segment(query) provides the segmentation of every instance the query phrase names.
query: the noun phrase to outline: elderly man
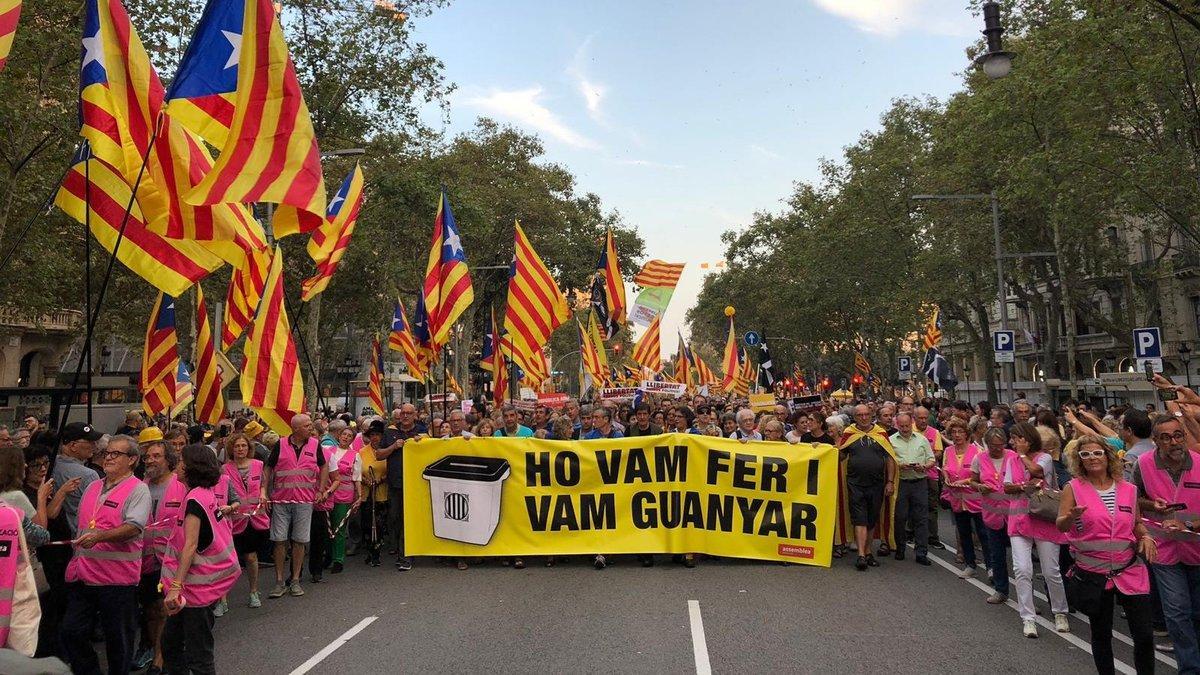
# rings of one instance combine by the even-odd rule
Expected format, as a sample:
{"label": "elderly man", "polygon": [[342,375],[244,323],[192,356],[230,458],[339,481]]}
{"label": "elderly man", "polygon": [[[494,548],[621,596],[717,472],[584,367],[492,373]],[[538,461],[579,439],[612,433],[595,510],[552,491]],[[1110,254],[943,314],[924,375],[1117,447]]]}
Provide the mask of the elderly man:
{"label": "elderly man", "polygon": [[[860,571],[879,565],[871,551],[871,532],[878,524],[885,505],[894,492],[897,465],[891,445],[883,429],[873,424],[871,409],[865,405],[857,405],[853,411],[854,424],[845,431],[839,448],[842,459],[846,460],[846,480],[850,517],[859,554],[855,566]],[[880,554],[884,555],[891,550],[881,548]]]}
{"label": "elderly man", "polygon": [[894,417],[896,413],[896,408],[894,404],[890,402],[886,402],[878,408],[877,414],[879,427],[880,425],[886,433],[890,434],[895,431]]}
{"label": "elderly man", "polygon": [[[310,539],[314,503],[323,497],[329,485],[329,477],[324,454],[320,450],[312,419],[307,414],[296,414],[291,421],[291,435],[279,438],[279,445],[269,456],[263,482],[271,486],[269,497],[272,503],[270,539],[274,544],[274,556],[276,583],[268,598],[277,599],[288,593],[297,598],[305,594],[300,584],[307,546]],[[284,574],[289,541],[291,545],[291,574],[285,583]]]}
{"label": "elderly man", "polygon": [[612,421],[612,411],[608,408],[600,406],[594,409],[592,416],[592,429],[582,438],[586,440],[623,438],[624,436],[622,432],[614,427]]}
{"label": "elderly man", "polygon": [[944,452],[945,442],[940,431],[930,423],[931,411],[926,406],[918,406],[913,414],[913,421],[916,432],[924,436],[933,452],[935,463],[927,472],[929,495],[928,503],[929,547],[944,550],[945,546],[940,540],[938,526],[938,514],[942,485],[941,477],[937,467],[941,465]]}
{"label": "elderly man", "polygon": [[895,558],[902,561],[905,557],[904,532],[906,525],[912,526],[917,563],[926,566],[931,564],[927,556],[929,535],[928,520],[928,507],[929,492],[927,471],[935,466],[934,456],[925,435],[913,433],[913,420],[911,414],[901,412],[894,419],[899,430],[889,438],[900,470],[900,481],[896,504],[894,525],[897,544]]}
{"label": "elderly man", "polygon": [[159,587],[161,564],[172,529],[177,519],[183,519],[187,489],[174,472],[180,458],[173,448],[162,441],[162,434],[155,426],[141,430],[138,438],[144,471],[144,480],[151,499],[149,524],[143,529],[143,551],[140,580],[138,591],[141,608],[142,651],[135,660],[134,669],[139,670],[152,664],[160,670],[163,666],[161,643],[165,615],[163,609],[163,595]]}
{"label": "elderly man", "polygon": [[460,410],[451,410],[448,416],[448,420],[450,427],[450,437],[456,437],[473,438],[475,434],[469,431],[465,413]]}
{"label": "elderly man", "polygon": [[755,413],[747,407],[737,410],[736,417],[738,428],[727,437],[731,439],[737,439],[743,442],[764,440],[761,434],[756,427]]}
{"label": "elderly man", "polygon": [[111,438],[101,460],[105,475],[103,480],[94,480],[84,491],[76,517],[77,536],[73,542],[75,556],[67,567],[66,578],[68,583],[67,606],[61,629],[62,644],[73,673],[100,673],[98,658],[91,644],[93,626],[98,624],[104,631],[108,673],[126,673],[130,671],[134,638],[137,627],[137,589],[141,574],[143,540],[141,536],[150,516],[151,500],[149,489],[132,474],[140,456],[136,440],[122,434]]}
{"label": "elderly man", "polygon": [[1133,482],[1138,489],[1140,509],[1146,517],[1161,521],[1161,528],[1151,529],[1158,551],[1157,560],[1151,566],[1167,628],[1173,643],[1180,673],[1200,672],[1200,575],[1200,544],[1191,539],[1175,540],[1170,534],[1177,532],[1185,532],[1200,525],[1200,463],[1200,454],[1187,448],[1187,437],[1177,413],[1159,418],[1153,425],[1152,436],[1155,446],[1154,451],[1140,454],[1133,469]]}
{"label": "elderly man", "polygon": [[913,397],[907,395],[900,398],[898,405],[898,412],[913,413],[915,409],[915,403]]}
{"label": "elderly man", "polygon": [[390,553],[396,555],[395,568],[401,572],[411,570],[412,562],[404,553],[403,492],[404,485],[402,451],[407,442],[420,440],[428,435],[427,428],[417,422],[417,409],[412,403],[405,403],[393,412],[394,424],[386,432],[382,441],[383,447],[377,448],[375,454],[377,459],[386,460],[387,468],[388,501],[389,505],[387,516],[388,536],[392,547]]}
{"label": "elderly man", "polygon": [[1018,399],[1012,406],[1013,423],[1019,423],[1028,422],[1032,423],[1033,411],[1032,405],[1027,401],[1023,399]]}

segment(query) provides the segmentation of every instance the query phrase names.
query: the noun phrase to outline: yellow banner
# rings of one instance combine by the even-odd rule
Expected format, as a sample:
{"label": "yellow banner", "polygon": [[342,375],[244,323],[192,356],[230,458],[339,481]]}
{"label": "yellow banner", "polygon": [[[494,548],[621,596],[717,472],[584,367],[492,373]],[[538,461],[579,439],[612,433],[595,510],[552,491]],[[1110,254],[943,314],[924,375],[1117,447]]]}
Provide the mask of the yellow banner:
{"label": "yellow banner", "polygon": [[426,439],[403,448],[405,541],[407,554],[455,557],[651,553],[698,553],[829,566],[836,517],[837,453],[833,446],[739,441],[699,435],[665,434],[660,436],[584,441],[552,441],[524,438]]}

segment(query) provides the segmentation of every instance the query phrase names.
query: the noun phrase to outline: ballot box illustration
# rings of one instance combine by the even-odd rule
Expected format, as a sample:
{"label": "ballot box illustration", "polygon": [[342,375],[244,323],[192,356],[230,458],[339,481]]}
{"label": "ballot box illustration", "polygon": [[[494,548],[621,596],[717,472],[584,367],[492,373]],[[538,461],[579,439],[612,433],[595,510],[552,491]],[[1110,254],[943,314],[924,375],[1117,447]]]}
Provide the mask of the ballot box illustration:
{"label": "ballot box illustration", "polygon": [[422,475],[429,482],[430,488],[434,535],[439,538],[479,545],[487,545],[497,528],[500,513],[503,483],[511,474],[507,459],[453,455],[442,458],[427,466]]}

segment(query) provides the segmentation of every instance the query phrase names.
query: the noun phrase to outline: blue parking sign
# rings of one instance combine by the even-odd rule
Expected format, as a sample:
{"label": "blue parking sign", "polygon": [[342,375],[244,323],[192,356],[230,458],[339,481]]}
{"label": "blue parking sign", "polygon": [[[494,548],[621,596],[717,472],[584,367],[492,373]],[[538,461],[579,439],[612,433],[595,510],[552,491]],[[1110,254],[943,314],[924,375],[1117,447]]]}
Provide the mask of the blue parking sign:
{"label": "blue parking sign", "polygon": [[1162,372],[1163,368],[1162,357],[1162,346],[1161,329],[1157,327],[1146,327],[1133,329],[1134,354],[1137,372],[1145,372],[1148,366],[1155,372]]}

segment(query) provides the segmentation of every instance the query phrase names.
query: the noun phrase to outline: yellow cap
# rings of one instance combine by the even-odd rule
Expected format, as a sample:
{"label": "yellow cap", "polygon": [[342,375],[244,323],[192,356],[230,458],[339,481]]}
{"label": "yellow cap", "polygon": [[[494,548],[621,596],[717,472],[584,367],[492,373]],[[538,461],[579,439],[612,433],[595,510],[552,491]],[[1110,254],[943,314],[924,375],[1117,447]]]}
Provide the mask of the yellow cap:
{"label": "yellow cap", "polygon": [[155,426],[150,426],[142,429],[137,438],[138,443],[141,444],[163,440],[163,435],[161,429]]}
{"label": "yellow cap", "polygon": [[264,431],[264,427],[256,421],[251,421],[244,427],[243,431],[248,437],[255,438]]}

